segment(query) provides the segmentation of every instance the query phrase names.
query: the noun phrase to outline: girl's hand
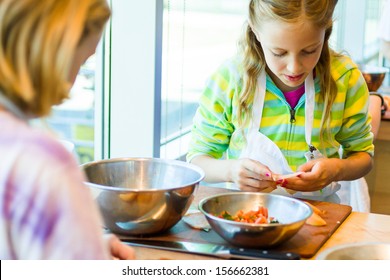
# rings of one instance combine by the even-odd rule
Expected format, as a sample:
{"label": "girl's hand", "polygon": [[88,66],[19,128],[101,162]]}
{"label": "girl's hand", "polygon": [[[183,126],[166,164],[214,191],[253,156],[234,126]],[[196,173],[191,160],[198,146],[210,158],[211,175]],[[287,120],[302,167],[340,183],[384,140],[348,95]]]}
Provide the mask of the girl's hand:
{"label": "girl's hand", "polygon": [[135,252],[133,248],[121,242],[119,238],[112,234],[108,234],[104,236],[108,244],[112,258],[114,259],[125,260],[134,260],[135,258]]}
{"label": "girl's hand", "polygon": [[243,158],[245,159],[234,160],[232,164],[231,171],[231,180],[238,185],[241,190],[246,191],[253,191],[270,192],[277,188],[276,187],[278,183],[273,181],[272,174],[271,170],[266,166],[257,161],[247,158]]}
{"label": "girl's hand", "polygon": [[342,163],[340,159],[336,159],[320,158],[322,159],[313,160],[306,163],[299,167],[297,171],[302,171],[303,173],[296,177],[287,179],[283,182],[282,186],[292,190],[299,191],[307,192],[320,190],[327,186],[331,183],[337,180],[338,173],[341,168]]}

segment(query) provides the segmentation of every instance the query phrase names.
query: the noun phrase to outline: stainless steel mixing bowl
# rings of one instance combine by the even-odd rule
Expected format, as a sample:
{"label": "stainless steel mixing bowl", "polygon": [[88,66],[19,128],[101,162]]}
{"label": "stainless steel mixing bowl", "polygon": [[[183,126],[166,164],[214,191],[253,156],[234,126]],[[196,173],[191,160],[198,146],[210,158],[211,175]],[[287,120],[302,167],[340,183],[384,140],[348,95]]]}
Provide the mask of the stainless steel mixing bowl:
{"label": "stainless steel mixing bowl", "polygon": [[[201,200],[199,204],[199,209],[206,217],[212,228],[222,237],[231,244],[241,247],[260,248],[274,247],[286,241],[295,235],[304,224],[307,218],[311,216],[312,210],[307,204],[294,198],[278,195],[265,193],[245,192],[233,192],[231,193],[219,194]],[[277,224],[252,224],[232,221],[216,217],[226,210],[231,214],[234,214],[241,209],[245,212],[252,210],[257,210],[259,206],[267,207],[269,212],[269,216],[275,218],[280,222]]]}
{"label": "stainless steel mixing bowl", "polygon": [[194,193],[200,182],[204,177],[204,172],[199,168],[186,162],[153,158],[115,158],[86,163],[81,166],[85,173],[87,178],[86,184],[90,189],[101,211],[105,227],[115,233],[126,235],[147,235],[159,233],[169,229],[179,221],[188,209],[194,197]]}
{"label": "stainless steel mixing bowl", "polygon": [[327,249],[320,253],[318,255],[316,259],[323,260],[390,260],[390,243],[372,242],[360,242],[358,243],[344,244],[335,246]]}
{"label": "stainless steel mixing bowl", "polygon": [[387,72],[389,71],[389,69],[384,67],[375,66],[371,65],[361,64],[359,66],[360,71],[361,71],[366,82],[369,90],[371,92],[376,92],[382,84]]}

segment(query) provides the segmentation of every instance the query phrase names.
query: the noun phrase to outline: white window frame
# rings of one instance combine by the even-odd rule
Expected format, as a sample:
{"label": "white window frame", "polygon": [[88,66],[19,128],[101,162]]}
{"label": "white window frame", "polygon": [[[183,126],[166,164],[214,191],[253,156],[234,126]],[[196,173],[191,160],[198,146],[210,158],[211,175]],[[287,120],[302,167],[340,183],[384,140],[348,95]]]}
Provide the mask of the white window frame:
{"label": "white window frame", "polygon": [[96,104],[99,108],[104,108],[105,118],[96,121],[104,124],[104,128],[99,131],[103,137],[96,133],[96,141],[100,141],[100,151],[96,151],[97,158],[134,157],[159,157],[160,150],[161,72],[162,19],[163,0],[111,0],[112,14],[109,36],[105,45],[104,86],[103,104]]}

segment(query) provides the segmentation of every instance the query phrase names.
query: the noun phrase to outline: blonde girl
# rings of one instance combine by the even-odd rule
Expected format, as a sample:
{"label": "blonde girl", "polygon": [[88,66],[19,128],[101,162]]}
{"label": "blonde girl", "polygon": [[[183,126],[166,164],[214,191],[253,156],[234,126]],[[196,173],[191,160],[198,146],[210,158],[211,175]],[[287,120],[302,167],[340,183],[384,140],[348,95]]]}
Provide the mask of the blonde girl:
{"label": "blonde girl", "polygon": [[206,182],[232,182],[242,190],[259,191],[274,191],[279,186],[278,190],[284,194],[286,189],[295,196],[334,201],[351,204],[351,196],[340,195],[345,190],[350,194],[351,186],[343,186],[346,181],[358,179],[368,173],[372,166],[373,146],[373,136],[370,130],[371,119],[368,113],[368,90],[360,71],[349,57],[337,54],[330,49],[329,42],[333,24],[333,14],[337,0],[252,0],[249,4],[249,18],[239,54],[222,65],[210,79],[200,100],[200,104],[194,119],[191,141],[187,159],[203,168],[206,173]]}

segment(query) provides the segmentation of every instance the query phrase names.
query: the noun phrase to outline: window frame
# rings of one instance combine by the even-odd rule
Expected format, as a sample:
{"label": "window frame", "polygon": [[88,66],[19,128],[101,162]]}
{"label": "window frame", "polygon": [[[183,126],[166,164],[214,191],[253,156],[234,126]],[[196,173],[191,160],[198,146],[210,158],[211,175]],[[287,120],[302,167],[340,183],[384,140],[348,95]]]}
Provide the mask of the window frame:
{"label": "window frame", "polygon": [[97,154],[105,158],[124,157],[159,157],[160,153],[161,99],[161,65],[163,0],[148,0],[144,1],[130,0],[111,0],[111,5],[113,12],[110,25],[110,32],[106,46],[106,53],[104,79],[105,83],[104,108],[106,115],[102,130],[104,143],[101,147],[104,151]]}

